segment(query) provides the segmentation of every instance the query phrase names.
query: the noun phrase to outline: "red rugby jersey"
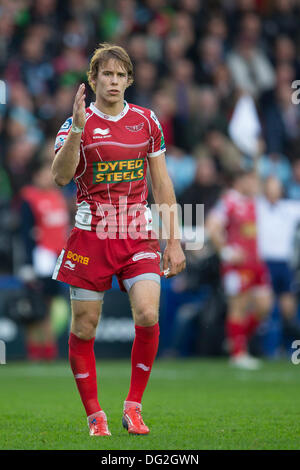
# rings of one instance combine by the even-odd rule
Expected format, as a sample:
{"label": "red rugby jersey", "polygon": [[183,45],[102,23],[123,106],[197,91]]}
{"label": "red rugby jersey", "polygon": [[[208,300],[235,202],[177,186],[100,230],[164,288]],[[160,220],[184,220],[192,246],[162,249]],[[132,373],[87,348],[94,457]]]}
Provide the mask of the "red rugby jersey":
{"label": "red rugby jersey", "polygon": [[69,218],[67,206],[64,198],[60,191],[56,188],[44,190],[32,185],[28,185],[21,190],[20,197],[29,204],[35,219],[35,241],[37,245],[59,254],[67,239]]}
{"label": "red rugby jersey", "polygon": [[[86,123],[82,134],[80,148],[80,160],[74,176],[74,180],[77,186],[77,213],[75,219],[75,226],[85,230],[94,231],[105,218],[118,226],[124,223],[124,216],[122,208],[126,203],[128,208],[126,225],[128,226],[130,220],[141,215],[141,210],[138,214],[134,210],[137,204],[141,208],[146,220],[147,230],[151,230],[151,213],[147,206],[147,198],[148,192],[146,176],[147,172],[147,159],[157,156],[165,152],[165,143],[161,126],[153,111],[125,102],[121,113],[115,117],[103,113],[92,103],[86,110]],[[62,126],[57,135],[55,143],[55,153],[59,150],[64,143],[72,125],[72,117],[69,117]]]}
{"label": "red rugby jersey", "polygon": [[255,198],[247,197],[235,190],[232,189],[225,192],[221,199],[212,211],[225,225],[226,235],[226,243],[231,246],[236,246],[243,249],[246,256],[245,263],[243,264],[251,265],[259,262],[256,227],[256,207]]}

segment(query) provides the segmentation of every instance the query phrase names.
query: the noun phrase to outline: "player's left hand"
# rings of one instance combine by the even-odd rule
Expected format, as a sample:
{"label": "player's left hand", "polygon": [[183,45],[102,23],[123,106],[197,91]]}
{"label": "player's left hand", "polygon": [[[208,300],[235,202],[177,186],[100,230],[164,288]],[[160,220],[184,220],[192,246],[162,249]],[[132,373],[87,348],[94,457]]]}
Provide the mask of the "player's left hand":
{"label": "player's left hand", "polygon": [[168,272],[164,275],[168,278],[175,276],[184,270],[186,266],[186,259],[184,254],[179,240],[174,240],[176,241],[168,242],[164,252],[163,259],[163,270]]}

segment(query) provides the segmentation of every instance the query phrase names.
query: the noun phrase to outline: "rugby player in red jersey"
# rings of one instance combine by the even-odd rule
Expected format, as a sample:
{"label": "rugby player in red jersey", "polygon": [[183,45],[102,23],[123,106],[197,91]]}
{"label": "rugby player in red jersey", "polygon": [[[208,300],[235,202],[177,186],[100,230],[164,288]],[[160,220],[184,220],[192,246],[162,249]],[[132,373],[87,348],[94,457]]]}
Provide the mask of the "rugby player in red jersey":
{"label": "rugby player in red jersey", "polygon": [[256,228],[256,211],[255,196],[258,190],[258,180],[255,170],[238,170],[233,176],[233,187],[225,192],[216,206],[212,209],[207,218],[206,225],[209,235],[219,252],[222,262],[222,272],[224,288],[228,303],[228,308],[226,324],[226,334],[228,341],[231,363],[236,366],[247,369],[255,369],[259,367],[259,360],[249,355],[247,346],[249,338],[255,331],[260,321],[270,312],[272,305],[272,294],[268,271],[265,265],[259,257],[258,252]]}
{"label": "rugby player in red jersey", "polygon": [[[124,102],[124,92],[133,81],[133,66],[127,53],[122,47],[101,43],[92,56],[88,73],[88,81],[96,96],[95,102],[85,109],[85,85],[81,84],[74,99],[73,116],[67,119],[58,133],[55,145],[56,154],[52,167],[53,176],[56,183],[62,186],[68,184],[73,177],[77,186],[77,211],[74,228],[57,262],[53,277],[69,284],[72,310],[72,321],[69,342],[69,357],[71,366],[86,413],[91,435],[110,436],[105,413],[98,402],[94,346],[95,335],[100,316],[104,292],[111,288],[112,276],[116,274],[121,290],[128,292],[135,326],[135,337],[132,348],[131,361],[132,368],[129,392],[124,403],[122,423],[129,433],[146,435],[149,431],[141,416],[141,402],[158,348],[159,336],[158,314],[160,291],[160,248],[157,237],[153,236],[151,212],[147,205],[147,187],[146,174],[149,167],[154,198],[156,203],[171,206],[176,203],[172,182],[167,172],[165,160],[165,145],[161,127],[155,115],[151,110]],[[163,268],[169,278],[185,269],[185,257],[180,244],[177,221],[171,217],[169,236],[163,256]],[[138,231],[136,220],[140,221],[140,237]]]}

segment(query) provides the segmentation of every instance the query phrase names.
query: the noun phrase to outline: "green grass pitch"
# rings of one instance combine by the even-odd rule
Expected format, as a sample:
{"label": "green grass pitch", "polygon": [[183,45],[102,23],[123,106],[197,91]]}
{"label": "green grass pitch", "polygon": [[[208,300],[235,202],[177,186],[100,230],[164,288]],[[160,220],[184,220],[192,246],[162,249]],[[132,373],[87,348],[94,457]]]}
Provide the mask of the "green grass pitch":
{"label": "green grass pitch", "polygon": [[245,449],[300,449],[300,365],[294,365],[287,361],[273,362],[265,361],[262,369],[258,371],[242,371],[230,368],[226,360],[210,360],[189,359],[185,360],[156,360],[143,402],[143,416],[151,431],[148,436],[131,436],[121,427],[122,405],[129,385],[130,361],[98,361],[98,390],[101,405],[107,414],[112,437],[90,437],[83,408],[67,361],[50,365],[19,363],[9,363],[0,367],[0,449],[77,449],[114,450]]}

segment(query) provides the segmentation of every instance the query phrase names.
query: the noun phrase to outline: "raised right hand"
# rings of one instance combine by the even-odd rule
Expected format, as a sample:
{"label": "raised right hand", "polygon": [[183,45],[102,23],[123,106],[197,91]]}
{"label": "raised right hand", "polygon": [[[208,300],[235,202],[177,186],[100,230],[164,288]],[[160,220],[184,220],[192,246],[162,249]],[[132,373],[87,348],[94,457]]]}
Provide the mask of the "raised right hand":
{"label": "raised right hand", "polygon": [[85,84],[81,84],[79,87],[77,92],[75,98],[73,106],[73,117],[72,121],[75,126],[83,128],[85,125],[86,120],[85,101]]}

